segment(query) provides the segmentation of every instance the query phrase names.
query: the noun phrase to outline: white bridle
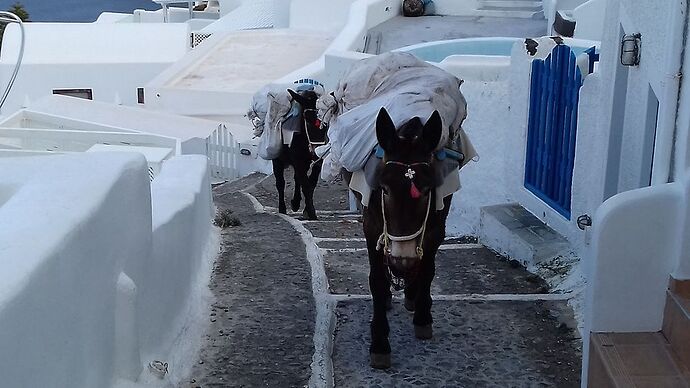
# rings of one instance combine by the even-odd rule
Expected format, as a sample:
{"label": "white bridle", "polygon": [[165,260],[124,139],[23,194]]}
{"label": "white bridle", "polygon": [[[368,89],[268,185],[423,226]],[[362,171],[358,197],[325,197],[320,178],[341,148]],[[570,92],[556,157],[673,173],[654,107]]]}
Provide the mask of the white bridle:
{"label": "white bridle", "polygon": [[416,247],[416,253],[420,260],[423,256],[423,250],[422,245],[423,245],[426,226],[431,206],[431,192],[429,195],[425,217],[421,226],[415,233],[404,236],[395,236],[388,233],[387,221],[385,211],[384,193],[382,189],[381,198],[381,207],[383,223],[383,231],[378,240],[377,245],[377,250],[381,250],[382,247],[387,255],[390,251],[389,244],[391,241],[396,242],[404,242],[413,240],[420,236],[421,237]]}

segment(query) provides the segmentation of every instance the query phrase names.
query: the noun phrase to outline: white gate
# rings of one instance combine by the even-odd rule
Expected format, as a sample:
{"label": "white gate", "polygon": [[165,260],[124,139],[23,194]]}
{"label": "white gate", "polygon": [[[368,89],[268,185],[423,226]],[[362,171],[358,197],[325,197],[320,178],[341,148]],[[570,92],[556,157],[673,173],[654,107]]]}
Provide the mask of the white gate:
{"label": "white gate", "polygon": [[237,177],[236,168],[236,153],[238,148],[233,136],[226,126],[221,124],[207,139],[207,154],[213,178],[232,180]]}

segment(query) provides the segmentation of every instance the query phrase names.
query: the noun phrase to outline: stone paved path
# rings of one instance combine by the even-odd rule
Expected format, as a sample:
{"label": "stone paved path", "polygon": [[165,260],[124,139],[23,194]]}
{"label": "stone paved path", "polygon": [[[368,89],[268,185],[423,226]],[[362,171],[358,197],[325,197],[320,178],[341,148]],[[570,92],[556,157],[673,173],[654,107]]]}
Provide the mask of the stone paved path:
{"label": "stone paved path", "polygon": [[243,386],[298,387],[307,386],[368,387],[579,387],[581,342],[573,329],[572,312],[567,305],[567,295],[551,295],[542,280],[485,248],[471,238],[447,239],[438,255],[437,276],[433,285],[434,339],[423,342],[414,338],[411,315],[402,306],[401,295],[394,295],[394,308],[389,314],[394,365],[387,371],[372,370],[368,365],[369,323],[371,316],[371,302],[367,286],[368,265],[361,227],[361,217],[348,211],[347,194],[341,183],[319,185],[315,200],[319,221],[297,221],[298,213],[292,219],[274,214],[277,204],[273,178],[257,174],[214,189],[217,207],[232,209],[242,222],[242,226],[224,230],[222,252],[213,275],[212,287],[218,302],[209,308],[210,329],[190,386]]}

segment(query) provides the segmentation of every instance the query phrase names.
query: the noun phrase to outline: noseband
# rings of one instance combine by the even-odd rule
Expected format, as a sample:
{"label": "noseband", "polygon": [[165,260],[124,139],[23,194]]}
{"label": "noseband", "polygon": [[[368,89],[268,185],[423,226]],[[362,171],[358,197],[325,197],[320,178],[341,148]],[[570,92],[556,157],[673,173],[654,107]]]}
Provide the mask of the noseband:
{"label": "noseband", "polygon": [[[419,243],[417,244],[416,251],[417,256],[421,259],[423,256],[423,243],[427,221],[430,212],[432,196],[430,192],[426,212],[424,220],[420,228],[413,234],[402,236],[397,236],[391,235],[388,231],[385,209],[385,202],[384,200],[385,194],[382,190],[381,195],[381,207],[383,223],[383,231],[377,243],[377,250],[385,249],[383,254],[390,255],[390,249],[389,245],[391,241],[396,242],[403,242],[413,240],[420,236]],[[429,166],[430,164],[426,162],[422,162],[407,164],[395,161],[388,161],[384,165],[393,164],[407,168],[405,175],[411,182],[416,172],[412,168],[413,166],[424,165]]]}

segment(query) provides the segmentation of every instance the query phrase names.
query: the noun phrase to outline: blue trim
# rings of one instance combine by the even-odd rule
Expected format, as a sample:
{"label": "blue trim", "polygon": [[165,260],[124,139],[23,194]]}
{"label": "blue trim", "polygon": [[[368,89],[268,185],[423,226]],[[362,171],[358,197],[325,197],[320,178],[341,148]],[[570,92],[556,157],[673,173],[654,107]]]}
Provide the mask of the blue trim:
{"label": "blue trim", "polygon": [[[447,148],[443,148],[436,152],[435,156],[437,160],[442,161],[446,159],[446,158],[457,161],[461,164],[464,160],[464,155],[460,152]],[[379,159],[383,159],[384,155],[384,149],[377,144],[375,147],[374,152],[375,156]]]}

